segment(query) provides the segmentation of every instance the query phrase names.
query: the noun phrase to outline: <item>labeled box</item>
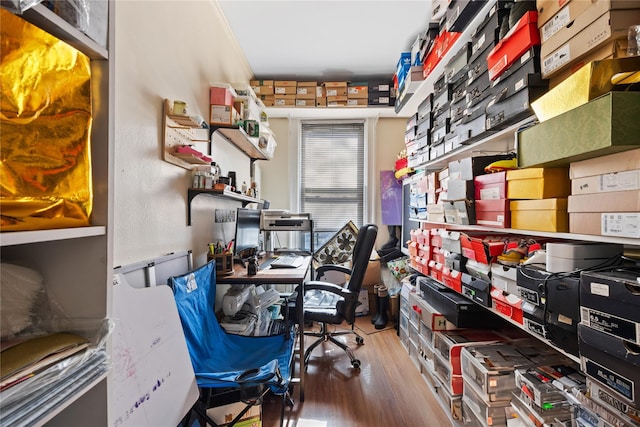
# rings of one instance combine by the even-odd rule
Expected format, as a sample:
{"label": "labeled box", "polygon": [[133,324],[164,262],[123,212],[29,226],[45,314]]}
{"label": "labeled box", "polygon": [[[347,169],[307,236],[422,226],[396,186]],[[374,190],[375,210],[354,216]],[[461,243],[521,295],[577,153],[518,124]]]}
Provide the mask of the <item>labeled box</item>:
{"label": "labeled box", "polygon": [[590,51],[613,39],[624,36],[627,32],[630,26],[637,24],[637,10],[632,11],[624,10],[616,10],[607,12],[579,32],[568,39],[568,41],[556,49],[550,51],[548,43],[541,45],[542,73],[544,78],[548,78],[569,65],[574,61],[579,59]]}
{"label": "labeled box", "polygon": [[640,344],[640,285],[638,281],[638,274],[628,271],[613,271],[585,271],[582,275],[580,290],[581,320],[584,325],[636,344]]}
{"label": "labeled box", "polygon": [[368,87],[366,82],[350,82],[347,87],[347,96],[351,99],[368,99]]}
{"label": "labeled box", "polygon": [[638,388],[640,384],[640,353],[629,351],[627,343],[622,339],[594,329],[582,324],[578,324],[579,348],[581,359],[581,369],[588,376],[614,391],[619,400],[635,408],[640,408],[640,392]]}
{"label": "labeled box", "polygon": [[537,26],[537,12],[533,11],[528,11],[523,15],[515,26],[511,28],[505,37],[491,50],[487,56],[489,77],[492,81],[498,77],[526,52],[532,47],[540,44],[540,38]]}

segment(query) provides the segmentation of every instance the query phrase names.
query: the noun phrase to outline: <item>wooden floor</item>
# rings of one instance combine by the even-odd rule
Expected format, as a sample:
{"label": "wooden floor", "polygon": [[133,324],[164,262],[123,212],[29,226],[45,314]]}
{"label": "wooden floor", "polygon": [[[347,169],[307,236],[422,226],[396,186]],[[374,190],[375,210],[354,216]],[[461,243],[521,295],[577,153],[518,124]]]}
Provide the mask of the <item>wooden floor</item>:
{"label": "wooden floor", "polygon": [[[358,347],[352,334],[345,338],[361,363],[360,371],[353,368],[348,357],[342,350],[331,344],[325,343],[316,348],[310,359],[306,379],[304,403],[299,401],[297,391],[294,390],[295,405],[292,410],[286,409],[284,425],[288,427],[354,427],[358,426],[379,427],[401,426],[426,427],[452,426],[450,421],[436,397],[432,393],[397,336],[395,329],[391,328],[375,332],[370,323],[370,316],[358,318],[357,322],[365,332],[374,332],[367,335],[362,334],[365,344]],[[280,402],[268,401],[263,404],[263,427],[279,426]],[[308,338],[304,344],[308,345],[313,338]]]}

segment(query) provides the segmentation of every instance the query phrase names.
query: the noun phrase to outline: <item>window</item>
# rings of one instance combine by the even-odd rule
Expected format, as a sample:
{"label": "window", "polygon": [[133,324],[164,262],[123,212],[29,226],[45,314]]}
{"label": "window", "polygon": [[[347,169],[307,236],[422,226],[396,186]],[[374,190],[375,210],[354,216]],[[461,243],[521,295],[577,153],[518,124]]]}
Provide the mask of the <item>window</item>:
{"label": "window", "polygon": [[300,212],[311,213],[314,223],[315,236],[314,243],[316,248],[320,246],[346,223],[351,220],[358,227],[362,226],[365,207],[365,122],[345,123],[332,123],[302,122],[301,127],[300,170]]}

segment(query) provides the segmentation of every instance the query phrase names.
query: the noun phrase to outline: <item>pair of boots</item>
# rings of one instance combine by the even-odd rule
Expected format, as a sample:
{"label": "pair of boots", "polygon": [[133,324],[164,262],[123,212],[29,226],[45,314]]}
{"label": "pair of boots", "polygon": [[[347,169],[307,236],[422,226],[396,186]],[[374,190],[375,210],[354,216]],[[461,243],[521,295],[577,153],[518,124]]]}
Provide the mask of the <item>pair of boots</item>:
{"label": "pair of boots", "polygon": [[381,329],[385,328],[388,322],[388,314],[387,314],[389,299],[388,288],[382,284],[374,285],[374,292],[376,295],[376,314],[372,317],[371,321],[374,325],[376,329]]}

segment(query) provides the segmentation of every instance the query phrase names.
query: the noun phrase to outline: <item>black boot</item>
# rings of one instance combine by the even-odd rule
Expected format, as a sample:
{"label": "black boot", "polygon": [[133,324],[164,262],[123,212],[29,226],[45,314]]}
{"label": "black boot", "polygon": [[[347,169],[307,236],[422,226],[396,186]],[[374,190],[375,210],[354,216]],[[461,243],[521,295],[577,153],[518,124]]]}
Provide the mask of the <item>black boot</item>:
{"label": "black boot", "polygon": [[396,230],[396,226],[392,225],[388,225],[389,236],[389,240],[381,246],[382,250],[395,248],[398,244],[399,241],[397,235]]}
{"label": "black boot", "polygon": [[375,303],[376,311],[374,315],[372,315],[371,319],[371,323],[374,324],[377,320],[380,314],[380,301],[378,295],[378,291],[380,287],[385,285],[379,284],[374,284]]}
{"label": "black boot", "polygon": [[375,323],[375,329],[381,329],[385,328],[388,322],[388,315],[387,313],[389,297],[388,292],[388,288],[385,286],[383,286],[378,289],[378,299],[380,304],[379,311],[380,314],[377,319]]}

